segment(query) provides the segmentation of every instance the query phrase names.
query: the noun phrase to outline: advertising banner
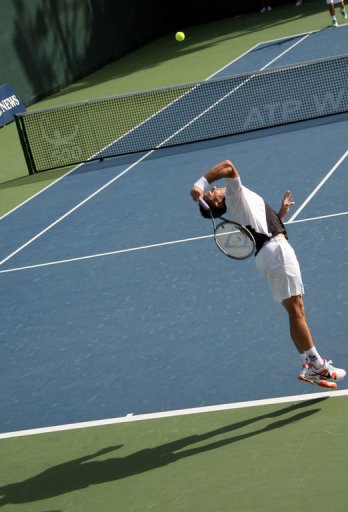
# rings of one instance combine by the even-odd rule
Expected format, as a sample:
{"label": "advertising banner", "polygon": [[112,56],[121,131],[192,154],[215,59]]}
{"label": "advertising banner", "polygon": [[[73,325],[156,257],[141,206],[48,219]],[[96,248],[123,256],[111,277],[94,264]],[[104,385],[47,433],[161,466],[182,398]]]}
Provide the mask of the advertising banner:
{"label": "advertising banner", "polygon": [[1,127],[13,121],[14,119],[14,115],[18,113],[23,112],[26,110],[24,105],[18,97],[16,93],[11,84],[8,83],[0,86],[0,127]]}

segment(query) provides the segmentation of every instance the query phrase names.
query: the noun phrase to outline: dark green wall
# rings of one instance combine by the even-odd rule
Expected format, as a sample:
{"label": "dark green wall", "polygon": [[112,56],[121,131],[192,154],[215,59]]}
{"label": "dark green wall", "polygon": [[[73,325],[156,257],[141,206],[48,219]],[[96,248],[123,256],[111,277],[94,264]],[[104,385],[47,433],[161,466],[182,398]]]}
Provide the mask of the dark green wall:
{"label": "dark green wall", "polygon": [[[172,3],[161,0],[0,0],[0,84],[11,82],[20,98],[27,106],[41,98],[45,97],[108,63],[178,27],[185,27],[261,9],[259,0],[214,0],[214,2],[204,2],[196,0],[178,0]],[[273,4],[284,3],[284,0],[275,0]]]}

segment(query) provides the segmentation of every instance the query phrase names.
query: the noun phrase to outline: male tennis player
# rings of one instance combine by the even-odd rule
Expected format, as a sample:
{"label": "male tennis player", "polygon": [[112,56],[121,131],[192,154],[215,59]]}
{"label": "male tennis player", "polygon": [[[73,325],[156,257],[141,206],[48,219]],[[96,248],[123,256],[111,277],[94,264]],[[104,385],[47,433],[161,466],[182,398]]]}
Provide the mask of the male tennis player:
{"label": "male tennis player", "polygon": [[346,21],[347,19],[347,13],[346,13],[344,0],[326,0],[327,5],[329,6],[329,10],[332,22],[333,27],[338,27],[338,22],[336,17],[335,10],[336,4],[339,4],[340,12],[342,16]]}
{"label": "male tennis player", "polygon": [[[259,195],[242,185],[238,171],[231,161],[226,160],[214,166],[192,186],[191,195],[195,201],[205,200],[208,204],[214,217],[218,217],[226,213],[230,219],[247,227],[253,233],[256,244],[256,265],[261,274],[266,278],[270,286],[274,300],[280,302],[286,310],[289,316],[291,338],[302,359],[302,369],[297,379],[328,388],[337,388],[336,382],[341,380],[346,376],[346,371],[332,366],[331,361],[322,358],[314,345],[310,330],[306,320],[302,296],[304,292],[299,264],[294,251],[287,239],[287,234],[283,221],[293,203],[290,191],[285,193],[279,212],[275,212]],[[221,179],[225,179],[225,188],[209,187],[212,183]],[[201,214],[205,217],[210,218],[210,213],[200,206]]]}

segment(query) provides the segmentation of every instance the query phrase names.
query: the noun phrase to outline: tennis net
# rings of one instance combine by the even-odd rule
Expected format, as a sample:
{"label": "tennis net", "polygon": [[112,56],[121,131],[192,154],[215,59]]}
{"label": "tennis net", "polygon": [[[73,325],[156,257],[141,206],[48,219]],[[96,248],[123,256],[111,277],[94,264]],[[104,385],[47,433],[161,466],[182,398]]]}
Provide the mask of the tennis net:
{"label": "tennis net", "polygon": [[114,97],[87,101],[17,114],[16,124],[28,167],[30,173],[78,164],[85,162],[210,139],[331,115],[348,111],[348,54],[337,57],[249,73]]}

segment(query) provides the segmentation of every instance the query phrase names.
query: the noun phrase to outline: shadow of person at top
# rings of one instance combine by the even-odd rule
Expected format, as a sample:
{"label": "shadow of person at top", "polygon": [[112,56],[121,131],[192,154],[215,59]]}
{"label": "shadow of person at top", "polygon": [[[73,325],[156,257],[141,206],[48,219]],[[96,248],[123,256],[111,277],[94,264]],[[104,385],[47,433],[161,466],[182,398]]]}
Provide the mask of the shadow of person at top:
{"label": "shadow of person at top", "polygon": [[321,410],[317,408],[304,411],[294,414],[289,417],[270,423],[265,427],[231,437],[218,440],[202,446],[191,446],[216,436],[229,433],[247,426],[261,420],[276,418],[287,413],[292,413],[321,401],[322,398],[292,405],[271,413],[258,416],[216,429],[202,434],[190,436],[157,446],[152,448],[144,449],[123,457],[115,457],[104,460],[92,460],[120,448],[124,445],[110,446],[92,454],[51,467],[40,473],[21,482],[10,484],[0,487],[0,507],[7,504],[24,503],[46,499],[98,484],[117,480],[129,477],[171,464],[181,459],[229,445],[236,442],[240,442],[249,438],[284,427],[313,415]]}

